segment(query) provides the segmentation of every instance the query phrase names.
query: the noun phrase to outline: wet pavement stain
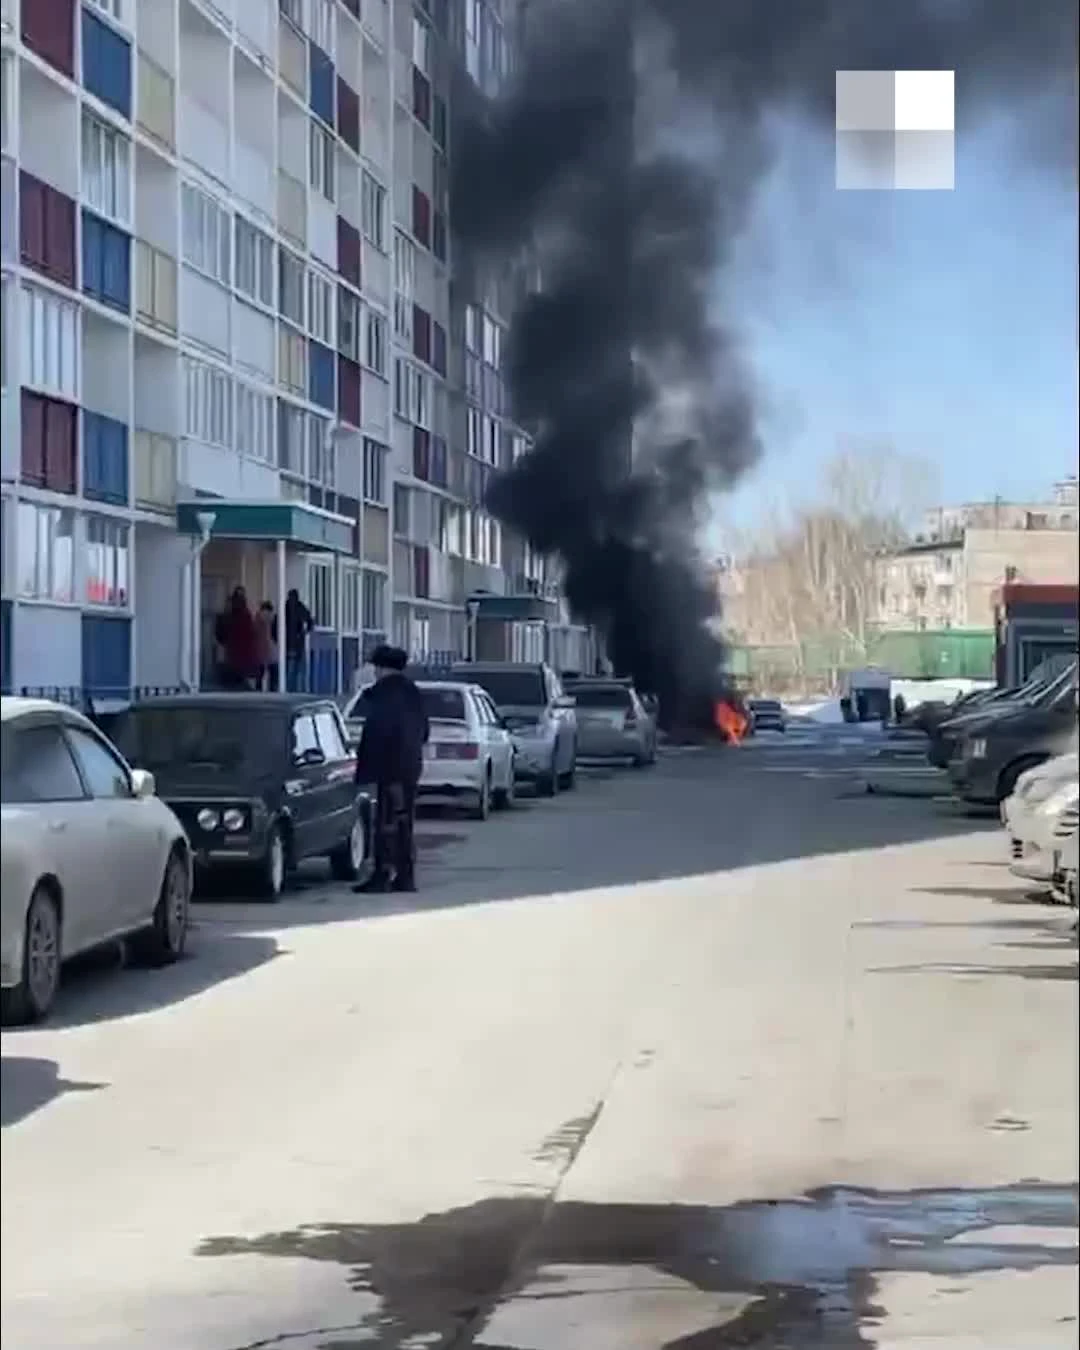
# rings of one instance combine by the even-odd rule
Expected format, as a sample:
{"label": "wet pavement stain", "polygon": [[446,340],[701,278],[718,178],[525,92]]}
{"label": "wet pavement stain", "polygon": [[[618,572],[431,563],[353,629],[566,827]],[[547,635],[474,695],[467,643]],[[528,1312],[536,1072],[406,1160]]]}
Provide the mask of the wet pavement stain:
{"label": "wet pavement stain", "polygon": [[[865,1336],[881,1313],[874,1305],[875,1278],[889,1271],[950,1277],[1078,1264],[1075,1230],[1080,1220],[1077,1184],[1026,1183],[983,1189],[942,1189],[887,1192],[834,1186],[788,1200],[741,1202],[728,1207],[552,1202],[545,1196],[495,1197],[458,1209],[427,1215],[413,1223],[312,1225],[250,1237],[207,1237],[196,1254],[217,1259],[239,1254],[308,1259],[341,1265],[351,1288],[380,1300],[358,1341],[387,1350],[404,1350],[428,1337],[433,1350],[501,1350],[482,1333],[498,1306],[515,1296],[572,1298],[559,1271],[568,1268],[638,1268],[676,1279],[688,1288],[731,1300],[731,1314],[711,1329],[669,1341],[656,1350],[718,1350],[738,1346],[770,1350],[859,1350],[874,1343]],[[990,1229],[1061,1230],[1062,1243],[998,1239]]]}

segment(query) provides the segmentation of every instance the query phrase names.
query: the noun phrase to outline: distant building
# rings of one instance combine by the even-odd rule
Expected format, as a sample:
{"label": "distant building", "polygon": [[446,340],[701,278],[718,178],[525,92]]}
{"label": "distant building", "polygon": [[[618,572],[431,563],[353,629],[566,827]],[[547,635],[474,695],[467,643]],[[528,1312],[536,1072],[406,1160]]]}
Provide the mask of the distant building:
{"label": "distant building", "polygon": [[997,501],[939,508],[927,514],[922,530],[903,548],[879,558],[875,568],[875,624],[881,629],[928,631],[955,628],[988,628],[993,622],[993,591],[1007,580],[1041,583],[1077,583],[1079,574],[1078,551],[1077,479],[1073,477],[1056,485],[1050,502],[1025,504]]}

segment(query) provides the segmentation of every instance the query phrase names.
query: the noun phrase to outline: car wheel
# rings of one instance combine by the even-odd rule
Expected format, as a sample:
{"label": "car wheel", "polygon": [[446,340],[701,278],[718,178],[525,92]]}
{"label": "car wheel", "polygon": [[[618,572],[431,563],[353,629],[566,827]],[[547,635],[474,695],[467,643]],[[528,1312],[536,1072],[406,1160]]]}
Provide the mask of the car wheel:
{"label": "car wheel", "polygon": [[347,839],[328,855],[328,859],[333,880],[345,882],[354,882],[363,870],[367,851],[367,832],[362,814],[357,812]]}
{"label": "car wheel", "polygon": [[511,808],[514,804],[516,799],[515,765],[511,758],[506,786],[495,790],[493,794],[493,804],[497,809],[504,810]]}
{"label": "car wheel", "polygon": [[259,896],[265,900],[275,902],[280,899],[285,886],[287,871],[287,849],[284,834],[281,825],[276,823],[271,826],[263,858],[257,870],[257,888]]}
{"label": "car wheel", "polygon": [[1022,773],[1044,761],[1040,756],[1022,758],[1006,766],[999,775],[996,791],[996,800],[998,804],[1006,800],[1013,794],[1018,779]]}
{"label": "car wheel", "polygon": [[563,790],[573,790],[576,786],[577,781],[576,772],[576,745],[573,749],[570,767],[560,778],[559,785]]}
{"label": "car wheel", "polygon": [[482,821],[487,820],[490,813],[491,801],[491,767],[489,763],[486,768],[483,781],[478,793],[476,802],[470,811],[470,817],[475,820]]}
{"label": "car wheel", "polygon": [[190,921],[191,882],[190,871],[183,855],[174,849],[166,865],[151,925],[148,929],[134,935],[129,944],[129,950],[134,958],[147,964],[160,966],[173,963],[183,955]]}
{"label": "car wheel", "polygon": [[556,762],[553,754],[550,768],[536,779],[536,791],[539,796],[551,798],[555,796],[559,789],[559,777],[556,771]]}
{"label": "car wheel", "polygon": [[19,985],[3,992],[3,1022],[15,1024],[27,1024],[43,1020],[52,1008],[59,987],[61,956],[61,927],[59,907],[55,898],[46,886],[39,885],[34,890],[27,911],[23,949],[21,977]]}

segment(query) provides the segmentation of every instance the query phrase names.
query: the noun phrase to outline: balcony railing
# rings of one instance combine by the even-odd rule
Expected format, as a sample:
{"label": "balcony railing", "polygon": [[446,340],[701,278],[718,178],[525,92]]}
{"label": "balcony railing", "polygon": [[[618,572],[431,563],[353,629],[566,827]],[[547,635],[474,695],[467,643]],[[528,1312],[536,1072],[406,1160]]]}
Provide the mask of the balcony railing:
{"label": "balcony railing", "polygon": [[136,239],[136,317],[145,324],[172,333],[177,332],[177,263],[172,257],[141,239]]}
{"label": "balcony railing", "polygon": [[135,505],[143,509],[172,513],[175,507],[177,494],[177,441],[170,436],[136,428],[133,441],[134,455]]}
{"label": "balcony railing", "polygon": [[138,66],[136,122],[140,129],[171,151],[175,151],[176,143],[174,81],[164,69],[140,49],[138,53]]}

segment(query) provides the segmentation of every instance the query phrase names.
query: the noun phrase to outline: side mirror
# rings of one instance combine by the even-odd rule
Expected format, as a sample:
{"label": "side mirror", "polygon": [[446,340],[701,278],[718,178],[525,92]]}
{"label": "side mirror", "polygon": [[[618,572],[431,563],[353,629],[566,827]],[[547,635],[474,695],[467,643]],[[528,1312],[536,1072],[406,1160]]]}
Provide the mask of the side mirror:
{"label": "side mirror", "polygon": [[294,756],[294,763],[300,767],[314,767],[326,763],[326,756],[320,747],[310,747]]}
{"label": "side mirror", "polygon": [[131,779],[132,795],[137,798],[147,798],[155,796],[156,786],[153,774],[145,770],[136,768],[132,770]]}

